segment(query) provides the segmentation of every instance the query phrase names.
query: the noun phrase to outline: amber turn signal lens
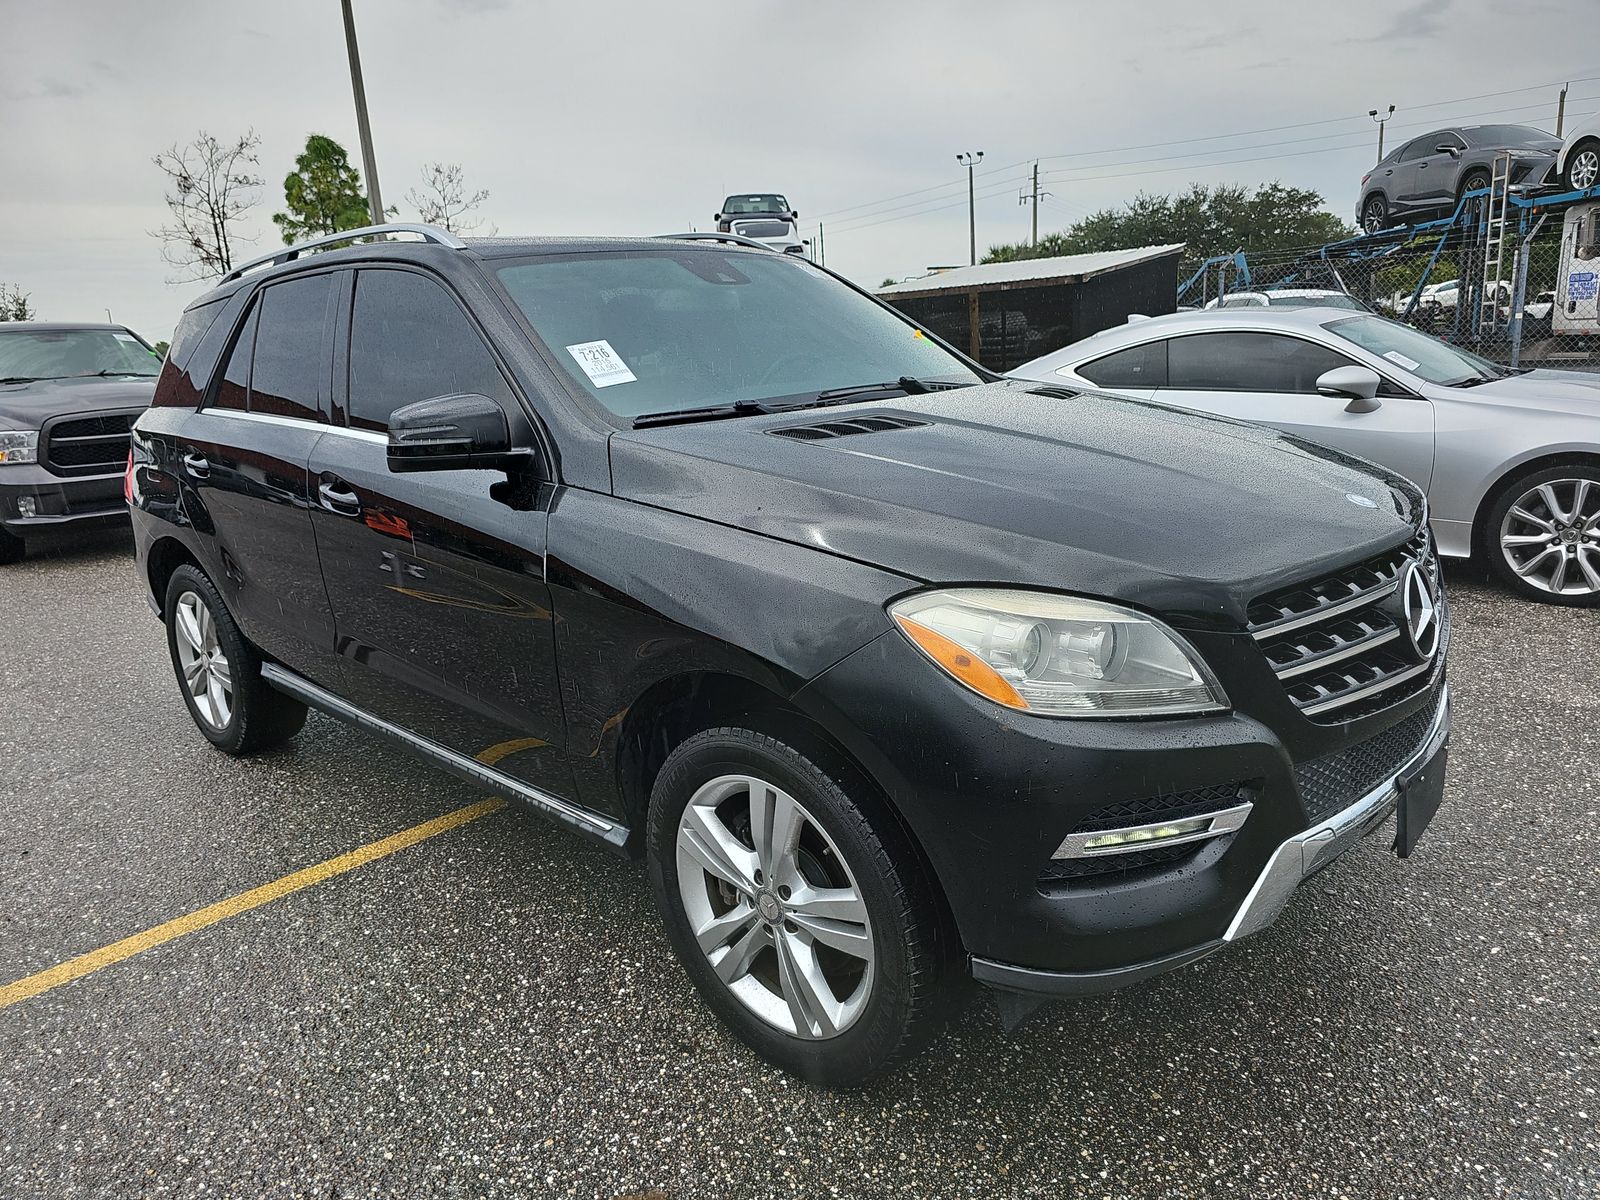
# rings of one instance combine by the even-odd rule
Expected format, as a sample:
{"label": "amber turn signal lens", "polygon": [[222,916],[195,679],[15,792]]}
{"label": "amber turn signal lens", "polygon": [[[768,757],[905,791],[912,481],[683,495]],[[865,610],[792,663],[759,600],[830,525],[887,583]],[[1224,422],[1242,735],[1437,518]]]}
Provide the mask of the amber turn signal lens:
{"label": "amber turn signal lens", "polygon": [[962,645],[907,617],[896,614],[894,619],[917,646],[947,672],[976,692],[1003,705],[1020,710],[1030,707],[1016,689],[991,667]]}

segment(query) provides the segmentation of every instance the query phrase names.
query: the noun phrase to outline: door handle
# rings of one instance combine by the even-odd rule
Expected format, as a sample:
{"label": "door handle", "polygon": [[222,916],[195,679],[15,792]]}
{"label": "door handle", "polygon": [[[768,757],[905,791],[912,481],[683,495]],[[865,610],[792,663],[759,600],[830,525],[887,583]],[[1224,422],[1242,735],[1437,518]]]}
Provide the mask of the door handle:
{"label": "door handle", "polygon": [[209,461],[199,453],[192,452],[184,455],[182,461],[184,466],[191,475],[199,479],[208,478],[210,466]]}
{"label": "door handle", "polygon": [[360,497],[341,480],[333,479],[319,482],[318,493],[322,506],[327,510],[342,516],[358,516],[360,512]]}

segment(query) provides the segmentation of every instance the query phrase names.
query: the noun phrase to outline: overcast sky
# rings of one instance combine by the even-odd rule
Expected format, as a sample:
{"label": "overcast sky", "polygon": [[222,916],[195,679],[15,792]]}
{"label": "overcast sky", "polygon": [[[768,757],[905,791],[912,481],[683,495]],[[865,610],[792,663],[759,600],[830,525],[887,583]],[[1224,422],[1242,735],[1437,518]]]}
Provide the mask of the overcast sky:
{"label": "overcast sky", "polygon": [[[1558,85],[1572,79],[1568,116],[1600,110],[1600,2],[1586,0],[1339,0],[1338,4],[1260,0],[1015,3],[1010,0],[693,4],[463,0],[355,0],[383,197],[414,219],[404,196],[428,161],[460,162],[470,185],[491,190],[483,213],[505,233],[654,233],[706,225],[729,190],[781,190],[801,212],[804,235],[825,221],[828,264],[869,285],[967,258],[965,177],[955,153],[980,149],[978,243],[1026,238],[1028,216],[1017,200],[1031,159],[1042,158],[1049,198],[1040,211],[1043,232],[1140,191],[1175,190],[1191,182],[1283,182],[1317,189],[1347,219],[1375,143],[1367,109],[1397,104],[1389,141],[1453,122],[1523,121],[1553,128]],[[102,320],[105,309],[152,340],[165,338],[199,285],[172,285],[150,230],[164,222],[163,181],[150,156],[202,128],[224,139],[253,127],[261,136],[262,199],[246,224],[255,254],[282,243],[269,218],[307,132],[327,133],[359,157],[338,0],[0,1],[0,281],[21,285],[45,318]]]}

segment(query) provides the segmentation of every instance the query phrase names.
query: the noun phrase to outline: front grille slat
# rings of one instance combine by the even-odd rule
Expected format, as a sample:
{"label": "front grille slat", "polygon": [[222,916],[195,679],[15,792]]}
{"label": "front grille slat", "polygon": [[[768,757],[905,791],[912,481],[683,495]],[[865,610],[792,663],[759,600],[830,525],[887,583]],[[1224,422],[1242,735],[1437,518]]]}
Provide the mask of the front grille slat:
{"label": "front grille slat", "polygon": [[108,472],[119,469],[124,465],[128,451],[130,432],[141,410],[61,417],[47,423],[41,435],[40,459],[48,469],[64,474]]}
{"label": "front grille slat", "polygon": [[1405,651],[1404,631],[1384,605],[1399,585],[1407,561],[1418,561],[1436,582],[1439,568],[1426,525],[1410,541],[1362,563],[1321,578],[1283,589],[1254,601],[1248,608],[1249,628],[1292,703],[1310,720],[1341,721],[1399,702],[1426,686],[1433,663],[1419,663]]}

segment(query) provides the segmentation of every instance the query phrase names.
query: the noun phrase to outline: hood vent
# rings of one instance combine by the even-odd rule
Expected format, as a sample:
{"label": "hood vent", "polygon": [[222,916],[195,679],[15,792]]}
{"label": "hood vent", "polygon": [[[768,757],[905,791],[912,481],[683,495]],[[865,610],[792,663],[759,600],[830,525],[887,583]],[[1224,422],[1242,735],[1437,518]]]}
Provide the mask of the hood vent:
{"label": "hood vent", "polygon": [[928,422],[909,418],[873,415],[807,425],[791,426],[767,431],[774,435],[798,441],[813,442],[884,431],[909,429],[927,425]]}

